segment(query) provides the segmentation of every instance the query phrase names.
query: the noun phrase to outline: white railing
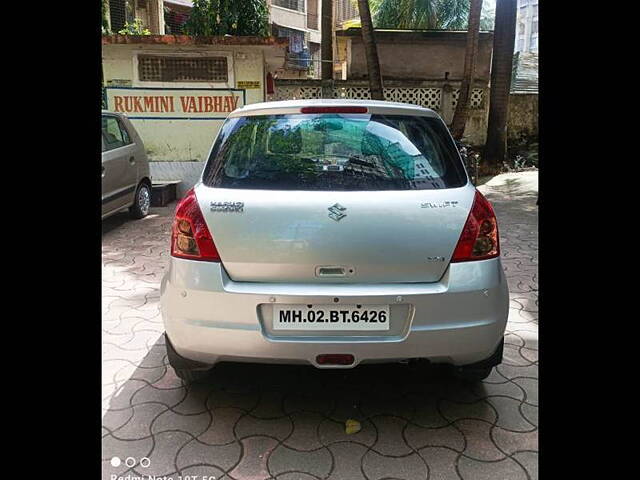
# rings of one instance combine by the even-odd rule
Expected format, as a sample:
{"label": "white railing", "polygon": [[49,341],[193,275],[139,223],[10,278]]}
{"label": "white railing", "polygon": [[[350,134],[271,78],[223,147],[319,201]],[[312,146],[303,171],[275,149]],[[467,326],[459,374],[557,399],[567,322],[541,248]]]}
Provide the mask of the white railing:
{"label": "white railing", "polygon": [[[443,88],[435,87],[393,87],[384,87],[384,100],[418,105],[438,111],[443,111]],[[302,99],[314,99],[322,97],[322,87],[315,85],[304,85],[286,84],[284,85],[276,85],[275,93],[268,96],[268,101]],[[370,99],[369,86],[336,86],[333,90],[333,98],[364,99]],[[484,109],[485,89],[475,87],[472,91],[470,109]],[[454,89],[445,97],[449,100],[451,110],[455,110],[460,90]]]}

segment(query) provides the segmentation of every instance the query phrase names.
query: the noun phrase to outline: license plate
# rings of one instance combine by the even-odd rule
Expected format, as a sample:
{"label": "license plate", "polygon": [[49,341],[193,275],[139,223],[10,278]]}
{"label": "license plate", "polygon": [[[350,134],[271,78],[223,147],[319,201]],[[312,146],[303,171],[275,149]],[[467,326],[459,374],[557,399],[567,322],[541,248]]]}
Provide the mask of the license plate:
{"label": "license plate", "polygon": [[273,311],[273,330],[312,330],[316,331],[339,330],[382,331],[389,330],[390,317],[389,312],[389,305],[299,305],[275,304]]}

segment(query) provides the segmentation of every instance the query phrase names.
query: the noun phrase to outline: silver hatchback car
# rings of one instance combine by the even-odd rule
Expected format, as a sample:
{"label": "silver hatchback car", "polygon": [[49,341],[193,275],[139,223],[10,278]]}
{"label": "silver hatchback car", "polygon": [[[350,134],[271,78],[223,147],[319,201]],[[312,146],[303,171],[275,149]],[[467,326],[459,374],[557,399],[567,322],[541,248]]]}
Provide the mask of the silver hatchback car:
{"label": "silver hatchback car", "polygon": [[102,111],[102,219],[119,212],[128,209],[132,217],[137,219],[145,217],[148,213],[150,208],[152,187],[148,161],[144,145],[139,135],[127,117],[119,113]]}
{"label": "silver hatchback car", "polygon": [[501,263],[497,220],[490,204],[469,181],[455,144],[443,121],[433,111],[414,105],[374,101],[310,100],[252,104],[230,113],[214,143],[200,180],[178,204],[173,225],[170,267],[162,282],[161,306],[169,361],[181,379],[195,380],[220,361],[309,364],[319,368],[351,368],[364,363],[422,360],[452,365],[459,376],[476,380],[485,378],[502,359],[503,337],[508,315],[508,288]]}

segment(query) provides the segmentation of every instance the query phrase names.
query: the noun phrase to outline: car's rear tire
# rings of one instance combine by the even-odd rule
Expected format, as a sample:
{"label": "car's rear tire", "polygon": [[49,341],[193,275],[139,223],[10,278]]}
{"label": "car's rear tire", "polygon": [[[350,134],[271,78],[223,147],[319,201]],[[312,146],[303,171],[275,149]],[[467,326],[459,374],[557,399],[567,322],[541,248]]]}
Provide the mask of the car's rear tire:
{"label": "car's rear tire", "polygon": [[467,365],[457,366],[453,367],[453,374],[458,378],[465,381],[474,382],[478,382],[484,380],[491,374],[493,367],[501,363],[503,355],[504,343],[504,339],[502,339],[493,354],[488,358],[479,362]]}
{"label": "car's rear tire", "polygon": [[177,376],[187,383],[198,381],[206,377],[210,372],[212,366],[195,361],[183,357],[176,352],[168,337],[165,332],[165,342],[167,353],[167,358],[170,365],[174,370]]}
{"label": "car's rear tire", "polygon": [[210,372],[209,370],[198,370],[178,369],[174,368],[177,377],[178,377],[187,383],[195,382],[202,379],[206,377]]}
{"label": "car's rear tire", "polygon": [[131,217],[135,219],[140,219],[145,217],[148,215],[151,203],[151,187],[146,181],[142,181],[137,187],[133,204],[129,210]]}
{"label": "car's rear tire", "polygon": [[493,367],[483,368],[469,368],[462,366],[464,367],[456,367],[454,371],[454,375],[458,378],[462,380],[472,382],[476,382],[481,381],[487,378],[491,373]]}

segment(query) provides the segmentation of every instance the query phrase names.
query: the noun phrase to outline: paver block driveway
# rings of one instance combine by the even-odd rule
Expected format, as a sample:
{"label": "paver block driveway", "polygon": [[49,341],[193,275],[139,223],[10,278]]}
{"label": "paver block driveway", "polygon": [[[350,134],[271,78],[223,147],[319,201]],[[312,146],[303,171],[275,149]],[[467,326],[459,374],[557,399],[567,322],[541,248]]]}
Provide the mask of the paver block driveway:
{"label": "paver block driveway", "polygon": [[[480,188],[494,205],[499,221],[503,263],[510,287],[510,308],[503,362],[485,381],[473,386],[451,378],[438,368],[412,368],[401,365],[364,365],[348,371],[317,370],[312,367],[229,364],[218,365],[207,380],[186,387],[168,365],[162,336],[163,326],[158,306],[160,281],[168,265],[170,228],[174,206],[152,210],[150,217],[133,222],[124,214],[103,222],[103,478],[157,475],[169,478],[257,480],[351,479],[537,479],[538,422],[537,171],[498,175]],[[346,435],[344,423],[348,418],[361,421],[360,432]]]}

